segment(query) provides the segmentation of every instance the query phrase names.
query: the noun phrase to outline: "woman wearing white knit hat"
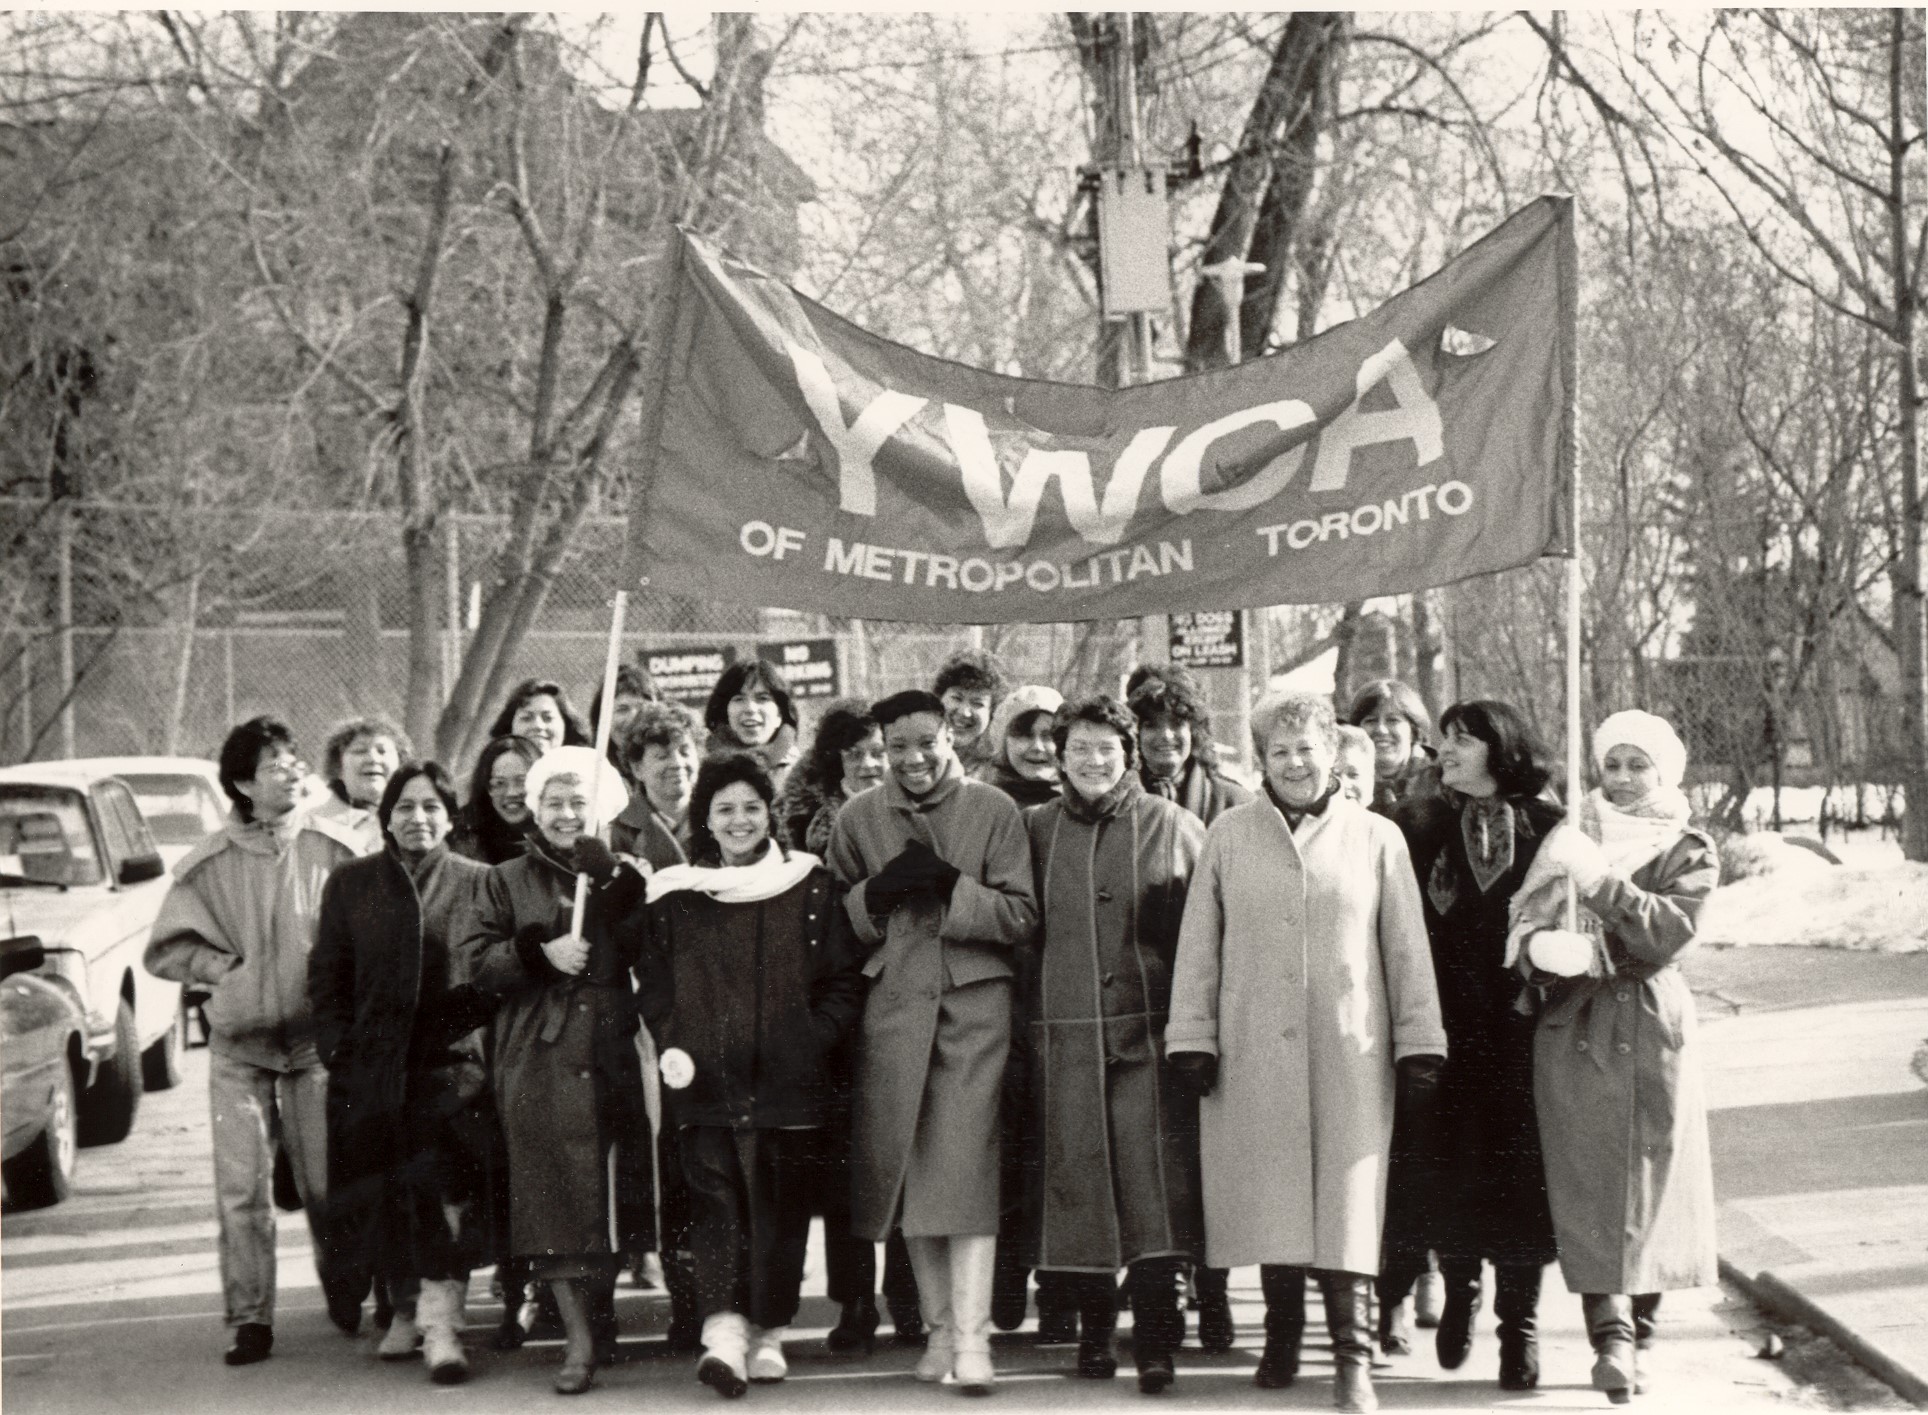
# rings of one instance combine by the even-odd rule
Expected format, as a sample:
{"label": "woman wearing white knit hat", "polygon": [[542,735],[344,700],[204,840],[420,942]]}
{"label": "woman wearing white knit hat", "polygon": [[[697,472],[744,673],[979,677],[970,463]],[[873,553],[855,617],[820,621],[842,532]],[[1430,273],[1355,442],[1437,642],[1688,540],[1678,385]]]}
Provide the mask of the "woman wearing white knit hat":
{"label": "woman wearing white knit hat", "polygon": [[[1660,1292],[1717,1282],[1711,1166],[1692,992],[1676,964],[1694,946],[1699,908],[1719,880],[1714,842],[1689,824],[1690,805],[1681,790],[1687,751],[1667,721],[1637,709],[1613,714],[1596,729],[1591,746],[1600,781],[1578,811],[1581,832],[1555,831],[1537,858],[1549,867],[1544,889],[1531,877],[1522,886],[1514,935],[1532,978],[1547,994],[1535,1047],[1535,1099],[1561,1268],[1570,1290],[1581,1294],[1596,1358],[1593,1384],[1618,1404],[1645,1384],[1635,1373],[1635,1347],[1649,1345]],[[1541,924],[1553,922],[1563,902],[1565,879],[1572,879],[1600,936],[1589,944]]]}

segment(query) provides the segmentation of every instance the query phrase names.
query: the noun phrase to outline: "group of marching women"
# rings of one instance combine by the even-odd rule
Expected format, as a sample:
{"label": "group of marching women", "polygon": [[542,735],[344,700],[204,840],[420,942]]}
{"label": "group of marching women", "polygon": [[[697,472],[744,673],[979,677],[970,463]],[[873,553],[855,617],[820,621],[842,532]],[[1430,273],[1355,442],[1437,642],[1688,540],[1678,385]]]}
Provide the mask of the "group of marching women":
{"label": "group of marching women", "polygon": [[1309,1284],[1322,1296],[1341,1410],[1373,1410],[1372,1355],[1410,1352],[1405,1298],[1432,1267],[1446,1284],[1435,1348],[1448,1370],[1468,1360],[1490,1262],[1502,1388],[1535,1386],[1541,1273],[1554,1260],[1584,1304],[1597,1387],[1618,1403],[1640,1388],[1660,1292],[1715,1281],[1710,1167],[1689,991],[1676,966],[1718,872],[1713,844],[1689,824],[1682,743],[1660,717],[1620,711],[1592,734],[1598,783],[1570,814],[1549,794],[1550,762],[1524,714],[1495,700],[1454,704],[1438,724],[1405,684],[1368,684],[1342,722],[1326,698],[1272,694],[1252,708],[1256,793],[1221,772],[1201,686],[1180,668],[1140,667],[1120,698],[1011,685],[992,655],[964,653],[926,689],[831,706],[800,753],[797,712],[779,670],[756,661],[727,669],[700,720],[625,671],[605,759],[555,683],[523,684],[476,762],[465,803],[433,762],[366,769],[359,740],[330,749],[333,812],[378,848],[327,877],[307,982],[328,1085],[328,1219],[316,1236],[333,1313],[374,1289],[394,1310],[383,1352],[423,1346],[436,1379],[461,1379],[460,1300],[470,1268],[497,1261],[509,1330],[525,1290],[547,1290],[566,1339],[557,1391],[584,1391],[614,1345],[614,1279],[641,1252],[660,1251],[676,1343],[701,1350],[697,1376],[726,1397],[783,1377],[812,1217],[823,1217],[834,1350],[866,1350],[879,1326],[877,1243],[886,1244],[882,1292],[900,1338],[923,1341],[914,1375],[981,1395],[995,1384],[989,1332],[1021,1324],[1035,1271],[1040,1340],[1077,1341],[1077,1375],[1110,1379],[1121,1304],[1141,1391],[1169,1388],[1190,1285],[1206,1350],[1234,1344],[1226,1270],[1257,1264],[1266,1310],[1257,1385],[1284,1388],[1297,1378]]}

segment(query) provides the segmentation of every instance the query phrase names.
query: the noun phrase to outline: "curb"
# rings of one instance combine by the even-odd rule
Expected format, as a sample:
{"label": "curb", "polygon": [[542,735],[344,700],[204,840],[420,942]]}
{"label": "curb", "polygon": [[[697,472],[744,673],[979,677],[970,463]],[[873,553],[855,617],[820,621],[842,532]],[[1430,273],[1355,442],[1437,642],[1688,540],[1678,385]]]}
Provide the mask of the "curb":
{"label": "curb", "polygon": [[1917,1408],[1928,1409],[1928,1378],[1888,1354],[1773,1273],[1765,1270],[1751,1276],[1724,1258],[1719,1259],[1719,1274],[1739,1287],[1760,1307],[1826,1336]]}

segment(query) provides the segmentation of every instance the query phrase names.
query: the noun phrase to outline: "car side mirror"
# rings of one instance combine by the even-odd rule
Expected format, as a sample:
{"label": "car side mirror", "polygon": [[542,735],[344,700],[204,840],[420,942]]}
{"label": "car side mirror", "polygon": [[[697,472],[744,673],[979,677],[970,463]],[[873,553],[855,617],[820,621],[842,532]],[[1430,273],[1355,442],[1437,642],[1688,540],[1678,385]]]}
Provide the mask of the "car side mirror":
{"label": "car side mirror", "polygon": [[0,979],[40,968],[45,963],[46,951],[41,939],[33,934],[0,940]]}
{"label": "car side mirror", "polygon": [[124,886],[138,884],[161,877],[166,871],[166,865],[158,853],[129,857],[119,864],[118,883]]}

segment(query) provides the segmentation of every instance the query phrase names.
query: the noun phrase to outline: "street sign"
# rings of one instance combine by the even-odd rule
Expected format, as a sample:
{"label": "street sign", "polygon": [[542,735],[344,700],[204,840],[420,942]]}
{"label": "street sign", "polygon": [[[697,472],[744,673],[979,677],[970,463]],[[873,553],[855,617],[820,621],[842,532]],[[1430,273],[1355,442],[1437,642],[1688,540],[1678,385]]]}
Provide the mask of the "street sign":
{"label": "street sign", "polygon": [[736,662],[737,652],[733,646],[679,645],[671,648],[643,651],[640,657],[664,699],[701,710],[706,706],[716,682],[724,670]]}
{"label": "street sign", "polygon": [[1174,612],[1169,615],[1169,662],[1175,666],[1202,668],[1242,667],[1244,662],[1241,613],[1235,610],[1222,611]]}
{"label": "street sign", "polygon": [[1169,259],[1170,226],[1163,168],[1145,167],[1104,170],[1101,174],[1098,201],[1102,304],[1106,318],[1145,311],[1162,317],[1169,313],[1172,300]]}
{"label": "street sign", "polygon": [[828,699],[841,696],[836,639],[818,638],[806,640],[760,643],[757,656],[781,669],[789,684],[793,697],[799,700]]}

